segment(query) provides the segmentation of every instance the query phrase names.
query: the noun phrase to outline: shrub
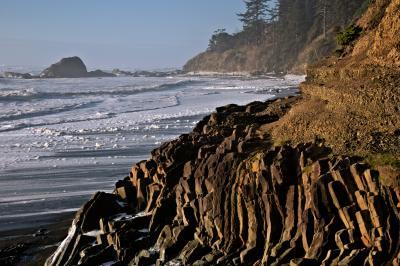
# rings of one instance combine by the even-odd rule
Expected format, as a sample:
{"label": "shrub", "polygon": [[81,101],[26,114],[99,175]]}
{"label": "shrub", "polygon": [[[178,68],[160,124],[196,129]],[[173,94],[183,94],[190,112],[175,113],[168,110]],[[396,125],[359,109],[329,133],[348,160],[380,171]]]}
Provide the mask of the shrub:
{"label": "shrub", "polygon": [[338,44],[344,46],[348,45],[353,41],[358,38],[362,30],[360,27],[354,25],[350,25],[343,31],[338,34],[336,38]]}

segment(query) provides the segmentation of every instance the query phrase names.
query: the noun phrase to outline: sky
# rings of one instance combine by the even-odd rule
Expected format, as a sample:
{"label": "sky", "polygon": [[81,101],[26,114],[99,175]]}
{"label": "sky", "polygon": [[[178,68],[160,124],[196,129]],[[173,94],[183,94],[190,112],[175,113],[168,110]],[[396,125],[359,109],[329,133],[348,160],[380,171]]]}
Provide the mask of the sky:
{"label": "sky", "polygon": [[77,56],[81,57],[89,69],[100,68],[110,69],[114,68],[129,69],[151,69],[171,67],[180,67],[189,59],[207,48],[208,40],[215,29],[226,28],[228,32],[238,32],[242,27],[235,14],[243,11],[244,5],[242,0],[62,0],[0,0],[0,65],[47,66],[66,56]]}

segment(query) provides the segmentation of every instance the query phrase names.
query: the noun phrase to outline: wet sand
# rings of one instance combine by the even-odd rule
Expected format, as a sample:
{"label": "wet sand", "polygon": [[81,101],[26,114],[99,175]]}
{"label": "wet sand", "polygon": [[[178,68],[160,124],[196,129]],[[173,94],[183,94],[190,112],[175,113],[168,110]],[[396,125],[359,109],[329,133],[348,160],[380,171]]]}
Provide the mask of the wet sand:
{"label": "wet sand", "polygon": [[36,224],[34,222],[30,228],[18,229],[0,232],[0,265],[4,266],[9,265],[43,265],[46,259],[51,255],[66,236],[70,225],[74,216],[74,212],[52,215],[47,222],[47,224]]}

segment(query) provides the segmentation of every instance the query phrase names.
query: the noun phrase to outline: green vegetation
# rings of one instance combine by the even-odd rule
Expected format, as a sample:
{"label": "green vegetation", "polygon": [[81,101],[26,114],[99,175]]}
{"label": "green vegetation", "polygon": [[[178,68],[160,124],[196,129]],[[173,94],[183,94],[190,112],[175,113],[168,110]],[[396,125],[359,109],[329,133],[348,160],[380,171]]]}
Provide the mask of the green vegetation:
{"label": "green vegetation", "polygon": [[215,51],[220,52],[225,51],[231,48],[232,44],[231,40],[232,36],[231,35],[227,33],[225,29],[219,29],[215,31],[214,32],[214,33],[209,41],[208,51]]}
{"label": "green vegetation", "polygon": [[365,162],[375,169],[379,170],[379,179],[382,184],[386,186],[396,187],[400,186],[400,158],[395,156],[394,154],[388,153],[381,153],[379,154],[368,155],[365,159]]}
{"label": "green vegetation", "polygon": [[372,167],[383,166],[390,166],[396,169],[400,170],[400,159],[394,155],[389,153],[381,153],[383,154],[379,154],[369,155],[366,159],[366,160]]}
{"label": "green vegetation", "polygon": [[266,20],[265,18],[267,14],[268,10],[268,2],[272,2],[269,0],[245,0],[246,8],[245,12],[243,13],[239,13],[238,15],[240,19],[241,23],[243,21],[244,29],[255,28],[260,26],[262,27]]}
{"label": "green vegetation", "polygon": [[244,0],[246,7],[245,12],[237,14],[240,20],[243,24],[243,31],[237,33],[232,35],[228,34],[225,29],[219,29],[214,32],[209,42],[208,51],[221,52],[237,47],[248,44],[260,44],[264,38],[264,33],[269,22],[276,18],[278,10],[275,8],[270,8],[273,4],[271,0]]}
{"label": "green vegetation", "polygon": [[338,45],[345,46],[349,45],[352,42],[359,37],[360,34],[362,30],[360,27],[353,25],[349,25],[345,30],[341,32],[336,36],[336,40],[338,44]]}

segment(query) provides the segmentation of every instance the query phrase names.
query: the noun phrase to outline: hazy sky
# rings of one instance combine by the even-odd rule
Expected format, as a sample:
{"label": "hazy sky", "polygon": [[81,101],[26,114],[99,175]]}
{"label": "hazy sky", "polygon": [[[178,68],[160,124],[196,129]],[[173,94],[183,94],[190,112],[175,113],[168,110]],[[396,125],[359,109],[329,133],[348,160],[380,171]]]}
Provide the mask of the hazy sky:
{"label": "hazy sky", "polygon": [[218,28],[225,28],[230,32],[241,30],[241,25],[236,16],[244,7],[243,0],[62,0],[0,0],[0,65],[20,65],[45,66],[57,61],[62,57],[77,55],[81,57],[89,68],[101,67],[106,68],[118,67],[123,68],[142,68],[146,69],[160,67],[181,66],[190,58],[207,47],[208,40],[214,30]]}

